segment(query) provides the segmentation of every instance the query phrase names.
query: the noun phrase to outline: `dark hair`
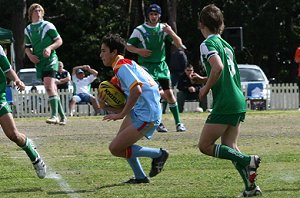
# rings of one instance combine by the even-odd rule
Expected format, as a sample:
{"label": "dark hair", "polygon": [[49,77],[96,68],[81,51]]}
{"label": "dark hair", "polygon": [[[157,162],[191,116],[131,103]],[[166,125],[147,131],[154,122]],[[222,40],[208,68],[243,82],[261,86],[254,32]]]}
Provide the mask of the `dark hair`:
{"label": "dark hair", "polygon": [[222,33],[224,29],[224,19],[222,11],[216,6],[213,4],[209,4],[203,8],[199,16],[199,21],[205,26],[212,32],[215,33],[222,34]]}
{"label": "dark hair", "polygon": [[105,44],[110,50],[111,53],[113,50],[117,50],[117,54],[122,55],[126,54],[125,53],[125,47],[126,43],[124,39],[118,34],[112,34],[110,33],[106,35],[102,38],[102,44]]}

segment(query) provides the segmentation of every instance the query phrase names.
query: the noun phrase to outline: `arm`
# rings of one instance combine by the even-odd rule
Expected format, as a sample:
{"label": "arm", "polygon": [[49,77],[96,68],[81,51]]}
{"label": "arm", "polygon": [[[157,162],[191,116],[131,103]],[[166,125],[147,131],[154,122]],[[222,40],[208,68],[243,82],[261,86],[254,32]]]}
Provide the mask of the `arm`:
{"label": "arm", "polygon": [[294,61],[298,64],[300,64],[300,47],[298,48],[297,49],[295,55]]}
{"label": "arm", "polygon": [[117,114],[111,114],[104,117],[103,120],[108,120],[106,121],[115,120],[123,119],[126,115],[130,114],[129,113],[136,103],[138,99],[142,93],[142,89],[140,85],[137,84],[136,86],[132,87],[130,91],[130,95],[128,97],[125,105],[121,112]]}
{"label": "arm", "polygon": [[89,65],[82,65],[80,66],[75,66],[72,70],[72,75],[75,75],[76,74],[76,70],[79,69],[81,69],[87,71],[91,74],[95,76],[99,75],[98,74],[98,72],[90,67]]}
{"label": "arm", "polygon": [[201,100],[207,95],[209,91],[215,83],[216,83],[220,76],[223,69],[223,64],[219,56],[217,55],[213,55],[209,60],[209,62],[212,68],[211,69],[210,75],[208,79],[207,80],[206,84],[200,89],[200,100]]}
{"label": "arm", "polygon": [[170,35],[172,37],[174,44],[177,48],[181,48],[185,49],[186,48],[183,44],[181,39],[173,30],[167,23],[163,24],[166,26],[163,29],[163,31]]}
{"label": "arm", "polygon": [[19,78],[13,69],[10,69],[6,74],[7,77],[14,82],[15,86],[19,87],[18,88],[18,90],[23,91],[25,89],[25,85]]}
{"label": "arm", "polygon": [[63,43],[63,42],[61,37],[58,37],[53,43],[44,49],[43,54],[44,57],[49,57],[51,54],[52,50],[54,50],[60,47]]}
{"label": "arm", "polygon": [[149,57],[151,55],[152,51],[144,48],[138,48],[132,45],[127,44],[126,47],[126,48],[129,52],[137,54],[143,57]]}
{"label": "arm", "polygon": [[67,77],[61,79],[57,81],[57,84],[63,84],[68,82],[71,81],[71,77],[69,73],[69,71]]}

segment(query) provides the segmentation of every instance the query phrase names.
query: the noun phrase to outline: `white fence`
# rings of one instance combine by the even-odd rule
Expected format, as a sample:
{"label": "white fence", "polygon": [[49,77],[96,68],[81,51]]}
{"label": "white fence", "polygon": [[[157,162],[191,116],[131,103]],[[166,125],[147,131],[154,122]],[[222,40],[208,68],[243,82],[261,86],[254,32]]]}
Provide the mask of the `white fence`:
{"label": "white fence", "polygon": [[[14,89],[13,94],[14,104],[12,105],[13,109],[14,116],[19,118],[24,117],[46,117],[50,115],[50,107],[48,102],[48,98],[47,94],[41,93],[19,93]],[[299,101],[299,92],[297,84],[275,84],[267,86],[270,94],[267,99],[266,102],[267,109],[280,110],[294,110],[298,109]],[[86,116],[93,115],[94,111],[91,105],[87,104],[80,104],[76,106],[76,111],[75,116]],[[64,110],[67,116],[70,112],[69,107],[69,101],[72,97],[72,93],[68,92],[59,92],[59,93]],[[199,104],[198,102],[185,102],[185,111],[195,111]],[[212,108],[212,97],[210,92],[207,98],[207,102],[208,108]],[[92,89],[92,93],[96,96],[96,89]],[[244,88],[244,93],[246,93],[246,88]],[[252,108],[249,105],[248,108]]]}

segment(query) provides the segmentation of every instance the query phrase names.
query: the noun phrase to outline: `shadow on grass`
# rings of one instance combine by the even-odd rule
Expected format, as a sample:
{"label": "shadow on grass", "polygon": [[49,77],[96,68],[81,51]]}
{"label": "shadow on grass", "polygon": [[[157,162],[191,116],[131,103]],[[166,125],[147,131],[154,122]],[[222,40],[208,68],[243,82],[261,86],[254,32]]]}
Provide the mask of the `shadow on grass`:
{"label": "shadow on grass", "polygon": [[111,184],[105,185],[98,187],[96,187],[93,191],[92,189],[88,190],[79,190],[63,191],[53,191],[47,192],[47,194],[52,195],[67,194],[87,193],[94,192],[101,189],[120,186],[126,185],[123,183],[118,183],[116,184]]}
{"label": "shadow on grass", "polygon": [[295,192],[300,191],[300,188],[284,188],[280,189],[275,189],[263,190],[263,193],[268,192],[266,193],[279,192]]}
{"label": "shadow on grass", "polygon": [[16,188],[14,189],[10,189],[2,191],[0,192],[3,193],[8,193],[6,194],[11,193],[17,193],[32,192],[41,192],[43,191],[42,188]]}

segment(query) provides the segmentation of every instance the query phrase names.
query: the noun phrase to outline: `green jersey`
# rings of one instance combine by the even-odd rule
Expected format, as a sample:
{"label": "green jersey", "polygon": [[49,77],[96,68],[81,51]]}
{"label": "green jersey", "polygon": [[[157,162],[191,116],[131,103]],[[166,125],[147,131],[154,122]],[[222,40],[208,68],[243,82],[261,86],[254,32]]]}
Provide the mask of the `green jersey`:
{"label": "green jersey", "polygon": [[6,83],[7,85],[6,78],[6,72],[8,72],[11,68],[11,66],[1,45],[0,46],[0,107],[2,103],[2,102],[6,101],[6,97],[5,99],[6,93]]}
{"label": "green jersey", "polygon": [[211,67],[208,61],[211,57],[217,55],[220,57],[223,64],[223,69],[219,78],[212,88],[213,100],[213,107],[212,114],[234,114],[239,113],[246,112],[246,105],[245,98],[241,89],[241,85],[240,76],[235,57],[233,48],[224,40],[218,35],[210,35],[203,42],[200,46],[201,60],[206,69],[208,77],[211,71]]}
{"label": "green jersey", "polygon": [[40,62],[36,65],[38,78],[43,77],[41,76],[44,71],[57,71],[58,69],[58,59],[55,50],[52,50],[50,57],[46,58],[43,56],[43,52],[45,48],[52,44],[55,40],[59,38],[60,36],[55,27],[53,24],[47,21],[40,21],[38,22],[29,24],[25,29],[25,46],[33,49],[33,54],[39,57]]}
{"label": "green jersey", "polygon": [[159,23],[154,27],[150,26],[145,23],[135,28],[129,39],[127,43],[128,45],[132,45],[138,48],[142,48],[147,49],[152,51],[151,56],[147,57],[138,56],[138,62],[141,66],[144,63],[159,63],[163,61],[165,61],[166,57],[165,46],[165,41],[169,41],[172,42],[172,37],[163,31],[164,24]]}

